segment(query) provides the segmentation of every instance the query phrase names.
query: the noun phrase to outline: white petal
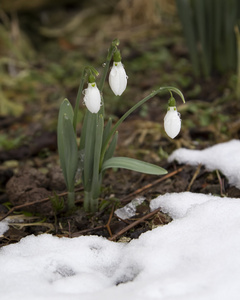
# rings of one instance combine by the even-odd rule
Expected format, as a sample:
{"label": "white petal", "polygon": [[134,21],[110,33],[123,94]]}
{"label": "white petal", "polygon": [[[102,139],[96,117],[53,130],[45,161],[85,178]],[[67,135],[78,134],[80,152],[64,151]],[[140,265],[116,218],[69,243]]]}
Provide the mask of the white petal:
{"label": "white petal", "polygon": [[121,62],[114,62],[111,70],[109,76],[109,84],[113,92],[116,96],[120,96],[125,90],[127,85],[127,76],[124,68]]}
{"label": "white petal", "polygon": [[165,131],[169,137],[174,138],[179,134],[181,127],[181,122],[180,115],[177,111],[176,107],[169,107],[169,109],[164,119],[164,127]]}
{"label": "white petal", "polygon": [[99,91],[96,85],[96,83],[89,83],[88,86],[88,88],[84,90],[84,93],[85,95],[83,100],[88,109],[91,113],[98,113],[99,109],[100,111],[101,100],[101,96]]}

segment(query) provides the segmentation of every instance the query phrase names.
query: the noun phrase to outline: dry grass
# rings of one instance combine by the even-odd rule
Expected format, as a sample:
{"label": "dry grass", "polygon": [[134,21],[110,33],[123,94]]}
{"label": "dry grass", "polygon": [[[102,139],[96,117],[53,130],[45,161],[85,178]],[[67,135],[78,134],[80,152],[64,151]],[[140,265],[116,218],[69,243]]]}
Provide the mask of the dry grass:
{"label": "dry grass", "polygon": [[161,24],[164,17],[164,15],[175,15],[176,12],[175,3],[173,0],[167,1],[169,0],[120,0],[117,5],[116,10],[122,17],[123,23],[128,26],[134,26],[142,24],[157,25]]}

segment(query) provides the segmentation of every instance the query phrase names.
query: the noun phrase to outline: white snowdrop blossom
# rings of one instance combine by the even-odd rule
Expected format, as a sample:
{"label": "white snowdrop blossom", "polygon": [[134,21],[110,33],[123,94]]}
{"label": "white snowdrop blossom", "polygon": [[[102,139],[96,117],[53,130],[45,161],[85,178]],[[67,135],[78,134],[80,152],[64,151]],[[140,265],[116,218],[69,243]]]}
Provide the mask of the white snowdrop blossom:
{"label": "white snowdrop blossom", "polygon": [[88,110],[92,113],[98,113],[99,109],[100,111],[101,101],[101,97],[100,92],[95,82],[91,83],[88,83],[88,87],[84,90],[84,96],[83,100]]}
{"label": "white snowdrop blossom", "polygon": [[120,96],[125,90],[127,85],[127,77],[123,64],[120,62],[113,62],[113,66],[110,72],[109,79],[109,84],[113,92],[116,96]]}
{"label": "white snowdrop blossom", "polygon": [[169,137],[173,139],[179,134],[181,127],[181,122],[180,115],[177,111],[177,110],[176,106],[169,106],[168,109],[167,113],[164,119],[164,127],[165,131]]}

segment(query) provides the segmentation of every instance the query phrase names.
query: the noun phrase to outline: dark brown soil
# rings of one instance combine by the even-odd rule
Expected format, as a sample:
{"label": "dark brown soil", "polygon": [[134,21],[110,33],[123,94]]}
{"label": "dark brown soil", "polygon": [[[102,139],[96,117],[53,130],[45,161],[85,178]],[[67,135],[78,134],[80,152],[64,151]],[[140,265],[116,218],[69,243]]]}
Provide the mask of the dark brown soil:
{"label": "dark brown soil", "polygon": [[[56,165],[47,171],[42,166],[22,167],[15,176],[10,168],[1,173],[2,183],[6,184],[5,191],[1,196],[0,214],[3,218],[8,212],[6,205],[7,201],[11,203],[9,208],[16,209],[7,217],[11,228],[0,237],[1,246],[16,242],[27,235],[34,234],[50,233],[58,236],[75,237],[82,235],[100,235],[110,239],[128,241],[139,236],[140,234],[157,226],[167,224],[172,219],[160,210],[151,215],[149,208],[149,201],[159,195],[167,193],[189,191],[197,193],[212,194],[240,198],[240,190],[230,186],[224,176],[215,172],[207,172],[204,167],[181,166],[170,164],[164,159],[159,164],[170,172],[162,177],[146,175],[125,170],[109,171],[106,176],[100,201],[100,211],[95,214],[86,214],[82,208],[83,196],[81,186],[76,188],[76,198],[77,210],[68,214],[63,206],[56,210],[56,206],[50,199],[57,194],[64,198],[66,196],[64,183],[60,168]],[[145,196],[145,201],[138,208],[135,216],[127,220],[121,220],[114,215],[114,210],[125,205],[138,196]],[[118,152],[126,151],[119,147]]]}

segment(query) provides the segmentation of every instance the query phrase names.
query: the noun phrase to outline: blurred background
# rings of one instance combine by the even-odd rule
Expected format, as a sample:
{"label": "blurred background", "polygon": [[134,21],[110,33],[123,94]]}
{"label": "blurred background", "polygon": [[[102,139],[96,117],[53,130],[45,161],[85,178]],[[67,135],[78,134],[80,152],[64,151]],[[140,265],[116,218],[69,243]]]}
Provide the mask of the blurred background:
{"label": "blurred background", "polygon": [[[108,115],[115,120],[135,103],[160,86],[176,86],[184,93],[187,102],[184,106],[178,96],[176,98],[182,118],[182,132],[175,140],[170,140],[163,131],[163,120],[167,107],[168,95],[159,95],[142,107],[121,126],[118,151],[123,155],[142,158],[149,161],[158,162],[166,158],[171,151],[178,147],[201,148],[235,138],[239,138],[240,132],[239,104],[240,98],[240,37],[239,33],[240,11],[240,4],[238,0],[106,0],[100,1],[94,0],[1,0],[0,5],[0,163],[17,165],[23,160],[34,158],[34,165],[41,165],[44,158],[49,163],[56,155],[56,131],[58,110],[62,100],[66,97],[74,104],[83,67],[90,64],[96,68],[101,74],[109,45],[113,39],[119,38],[122,60],[129,78],[127,90],[120,98],[113,95],[106,82],[104,90],[105,107]],[[81,104],[79,118],[80,122],[86,107]]]}

